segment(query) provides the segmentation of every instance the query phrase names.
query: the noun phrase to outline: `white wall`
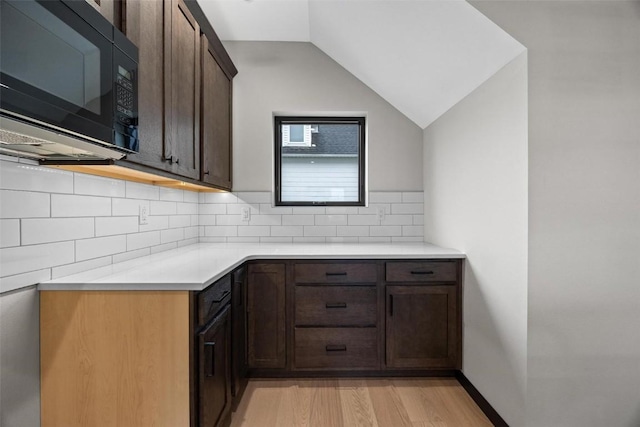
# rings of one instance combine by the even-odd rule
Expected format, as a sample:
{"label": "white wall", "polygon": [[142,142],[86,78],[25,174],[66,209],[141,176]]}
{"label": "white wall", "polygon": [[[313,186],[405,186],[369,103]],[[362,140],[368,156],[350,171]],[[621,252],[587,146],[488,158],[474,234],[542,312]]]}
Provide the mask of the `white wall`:
{"label": "white wall", "polygon": [[[234,80],[233,131],[234,144],[233,167],[233,185],[235,191],[271,191],[273,184],[273,113],[367,112],[368,149],[368,181],[370,191],[422,191],[422,130],[347,71],[310,43],[280,42],[225,42],[225,46],[239,71]],[[401,78],[402,70],[398,70],[398,75],[389,78]]]}
{"label": "white wall", "polygon": [[640,1],[525,2],[481,1],[472,4],[528,48],[529,54],[529,248],[527,426],[640,426],[640,160]]}
{"label": "white wall", "polygon": [[527,321],[527,58],[524,52],[424,130],[425,240],[447,247],[454,247],[466,253],[464,300],[464,338],[463,372],[511,426],[523,426],[525,417]]}

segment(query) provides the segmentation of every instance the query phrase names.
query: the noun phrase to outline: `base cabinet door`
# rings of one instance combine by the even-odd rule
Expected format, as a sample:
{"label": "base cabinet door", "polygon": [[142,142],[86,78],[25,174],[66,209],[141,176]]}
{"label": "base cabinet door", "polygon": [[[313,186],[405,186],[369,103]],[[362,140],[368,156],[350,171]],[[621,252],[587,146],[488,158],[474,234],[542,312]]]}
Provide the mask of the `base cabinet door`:
{"label": "base cabinet door", "polygon": [[246,327],[246,316],[245,312],[246,304],[246,268],[242,267],[234,272],[233,275],[231,302],[232,308],[232,333],[231,386],[231,390],[233,401],[233,409],[236,409],[244,392],[248,383],[247,370],[247,357],[246,344],[247,340]]}
{"label": "base cabinet door", "polygon": [[226,308],[223,312],[211,321],[198,335],[198,380],[199,392],[198,401],[199,427],[206,427],[223,426],[227,423],[231,407],[230,369],[230,335],[231,331],[230,316],[230,309]]}
{"label": "base cabinet door", "polygon": [[285,264],[281,263],[249,264],[248,273],[247,296],[248,348],[248,362],[249,368],[286,368],[286,342],[285,337],[286,333],[285,316]]}
{"label": "base cabinet door", "polygon": [[453,285],[406,285],[386,285],[386,363],[388,368],[410,368],[421,369],[442,368],[459,369],[458,352],[458,318],[457,287]]}

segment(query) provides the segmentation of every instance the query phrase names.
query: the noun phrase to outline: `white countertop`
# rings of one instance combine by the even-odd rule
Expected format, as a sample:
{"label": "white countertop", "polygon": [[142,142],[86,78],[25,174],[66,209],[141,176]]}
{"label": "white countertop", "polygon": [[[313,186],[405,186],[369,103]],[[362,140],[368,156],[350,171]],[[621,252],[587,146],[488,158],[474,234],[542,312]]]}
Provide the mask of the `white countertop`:
{"label": "white countertop", "polygon": [[443,248],[426,243],[370,244],[325,244],[321,243],[307,244],[228,244],[200,243],[99,268],[41,283],[37,286],[39,290],[201,290],[248,260],[289,259],[424,259],[465,258],[464,254],[456,250]]}

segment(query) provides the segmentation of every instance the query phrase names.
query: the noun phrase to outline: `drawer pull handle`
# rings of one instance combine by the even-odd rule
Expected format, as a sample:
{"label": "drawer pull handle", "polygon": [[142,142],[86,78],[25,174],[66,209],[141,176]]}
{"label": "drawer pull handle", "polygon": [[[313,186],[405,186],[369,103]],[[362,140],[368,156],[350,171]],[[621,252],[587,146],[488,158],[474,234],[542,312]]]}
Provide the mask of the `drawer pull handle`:
{"label": "drawer pull handle", "polygon": [[347,272],[326,272],[326,276],[347,276]]}
{"label": "drawer pull handle", "polygon": [[338,308],[347,308],[347,304],[345,303],[326,303],[325,305],[327,309]]}
{"label": "drawer pull handle", "polygon": [[215,346],[215,342],[204,342],[204,368],[206,377],[213,377],[215,374],[215,359],[214,354]]}
{"label": "drawer pull handle", "polygon": [[348,351],[346,345],[326,345],[325,349],[326,349],[327,352]]}
{"label": "drawer pull handle", "polygon": [[433,275],[434,273],[434,271],[411,271],[411,274],[414,275]]}

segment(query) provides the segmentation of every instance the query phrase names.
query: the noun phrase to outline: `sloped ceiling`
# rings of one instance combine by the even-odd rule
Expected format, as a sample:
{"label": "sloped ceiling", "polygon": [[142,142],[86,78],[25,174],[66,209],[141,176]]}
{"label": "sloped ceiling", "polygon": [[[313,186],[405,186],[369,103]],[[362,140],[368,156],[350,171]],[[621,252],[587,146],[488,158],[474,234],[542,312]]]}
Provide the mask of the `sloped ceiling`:
{"label": "sloped ceiling", "polygon": [[380,95],[420,127],[426,127],[522,52],[524,47],[465,1],[457,0],[199,0],[200,5],[222,40],[285,41],[302,41],[311,42]]}

